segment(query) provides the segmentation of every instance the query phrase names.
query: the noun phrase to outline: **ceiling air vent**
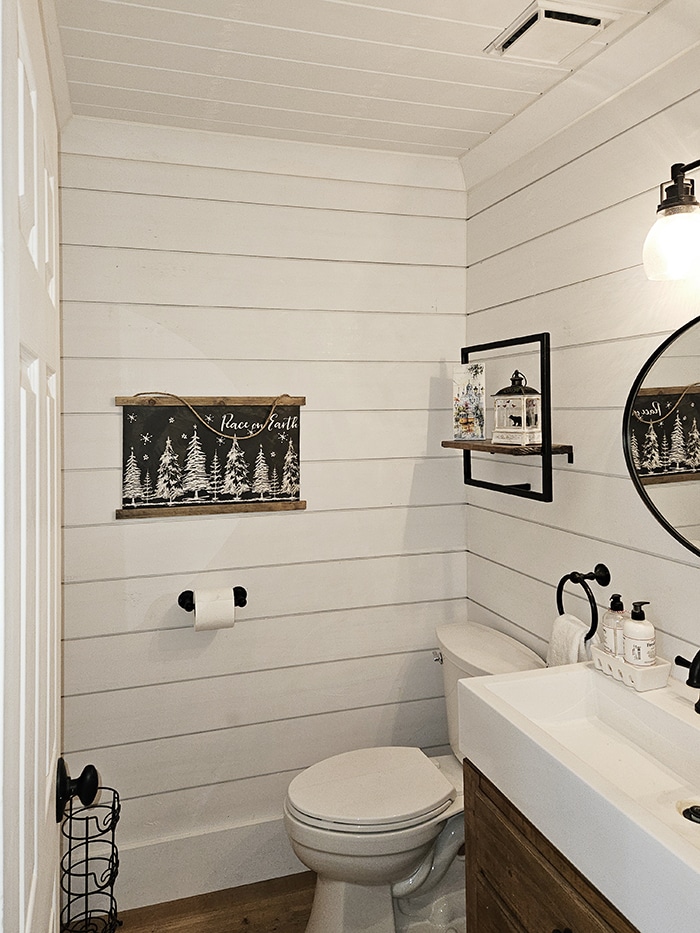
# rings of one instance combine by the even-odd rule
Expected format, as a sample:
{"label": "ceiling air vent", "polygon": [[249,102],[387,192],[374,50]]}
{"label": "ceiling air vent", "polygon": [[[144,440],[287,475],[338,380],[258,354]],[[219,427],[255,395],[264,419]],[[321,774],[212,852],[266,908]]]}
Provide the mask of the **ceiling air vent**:
{"label": "ceiling air vent", "polygon": [[583,8],[571,3],[560,3],[550,0],[536,0],[486,48],[486,52],[514,59],[521,59],[549,64],[558,64],[573,52],[598,35],[614,17],[602,18],[589,8]]}

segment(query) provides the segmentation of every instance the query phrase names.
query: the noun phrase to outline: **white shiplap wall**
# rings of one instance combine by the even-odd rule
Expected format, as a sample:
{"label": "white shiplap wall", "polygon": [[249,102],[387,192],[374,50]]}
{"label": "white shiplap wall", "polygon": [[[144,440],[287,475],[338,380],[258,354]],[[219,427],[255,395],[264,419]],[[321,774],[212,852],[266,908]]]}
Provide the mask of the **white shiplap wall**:
{"label": "white shiplap wall", "polygon": [[[435,624],[462,616],[465,607],[464,500],[459,458],[440,448],[440,440],[451,435],[451,366],[465,340],[465,205],[462,174],[456,161],[250,140],[76,118],[64,133],[62,162],[65,415],[65,753],[74,774],[89,760],[122,795],[120,909],[246,883],[299,870],[279,819],[286,785],[298,770],[330,754],[365,745],[406,743],[440,751],[446,743],[440,669],[432,660]],[[186,395],[306,395],[301,421],[301,481],[307,511],[114,521],[120,501],[121,413],[113,398],[150,389]],[[234,630],[197,634],[176,600],[181,589],[223,585],[245,585],[250,596]]]}
{"label": "white shiplap wall", "polygon": [[[627,476],[621,445],[621,413],[634,375],[664,336],[698,313],[699,295],[688,286],[646,282],[638,259],[661,181],[673,161],[696,158],[700,150],[696,0],[668,0],[659,18],[619,41],[614,69],[604,55],[462,160],[469,200],[467,291],[464,279],[464,185],[455,162],[218,136],[74,118],[62,140],[65,394],[65,750],[73,773],[91,759],[122,795],[120,909],[297,871],[278,816],[286,784],[301,767],[337,751],[366,744],[408,742],[436,750],[446,741],[439,671],[430,658],[435,624],[462,615],[469,569],[470,616],[514,634],[543,654],[553,618],[555,586],[561,574],[605,561],[612,571],[610,592],[651,600],[661,654],[692,653],[700,641],[696,618],[700,561],[666,534],[642,504]],[[310,505],[305,513],[114,522],[120,495],[120,414],[112,398],[151,388],[186,394],[306,394],[302,417],[302,493]],[[575,464],[555,458],[554,503],[534,503],[462,486],[460,457],[439,447],[450,430],[451,365],[460,345],[539,331],[551,331],[555,440],[574,444]],[[230,583],[245,584],[251,597],[234,631],[195,636],[175,599],[182,588]],[[530,468],[488,458],[483,470],[507,475]],[[606,99],[606,81],[619,83],[622,67],[630,88]],[[566,608],[586,611],[572,589]],[[463,560],[465,510],[469,554]]]}
{"label": "white shiplap wall", "polygon": [[[641,266],[642,242],[654,218],[658,189],[673,162],[694,160],[700,153],[700,92],[698,88],[700,12],[692,0],[671,0],[653,21],[633,32],[613,51],[615,68],[629,68],[629,89],[604,100],[613,70],[603,54],[548,103],[541,101],[507,128],[512,163],[493,177],[494,154],[494,141],[462,160],[468,191],[468,343],[542,331],[552,333],[553,440],[574,445],[575,462],[554,458],[554,502],[545,505],[472,488],[468,494],[467,524],[470,616],[517,636],[543,655],[556,611],[555,592],[558,580],[571,570],[590,571],[600,560],[609,566],[613,578],[608,590],[593,586],[603,609],[613,591],[622,593],[628,607],[633,599],[650,599],[649,616],[657,625],[659,654],[672,659],[679,652],[691,657],[700,643],[700,627],[695,610],[700,594],[700,559],[669,536],[646,509],[628,476],[623,454],[621,426],[626,396],[639,369],[668,334],[700,313],[700,291],[696,284],[648,282]],[[589,114],[576,110],[567,118],[568,99],[578,84],[595,94]],[[568,586],[565,607],[588,618],[588,605],[579,587]],[[653,51],[655,71],[640,76],[639,67]],[[533,149],[521,143],[528,136],[548,140]],[[490,464],[494,472],[506,466]]]}

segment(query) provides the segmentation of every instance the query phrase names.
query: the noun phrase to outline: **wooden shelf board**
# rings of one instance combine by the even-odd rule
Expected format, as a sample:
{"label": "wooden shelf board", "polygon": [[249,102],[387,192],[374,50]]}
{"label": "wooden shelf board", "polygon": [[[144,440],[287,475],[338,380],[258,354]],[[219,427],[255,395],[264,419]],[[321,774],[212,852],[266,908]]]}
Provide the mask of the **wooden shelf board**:
{"label": "wooden shelf board", "polygon": [[[442,447],[446,448],[515,456],[542,456],[542,445],[513,445],[493,443],[487,440],[446,440],[441,442]],[[552,455],[565,455],[569,456],[569,462],[573,462],[573,449],[572,445],[552,444]]]}

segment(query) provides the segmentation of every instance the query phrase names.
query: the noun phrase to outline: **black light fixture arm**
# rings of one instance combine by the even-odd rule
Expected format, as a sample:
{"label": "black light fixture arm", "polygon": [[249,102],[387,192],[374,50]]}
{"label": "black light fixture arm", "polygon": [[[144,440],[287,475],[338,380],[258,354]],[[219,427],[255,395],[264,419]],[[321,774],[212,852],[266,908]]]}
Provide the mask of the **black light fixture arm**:
{"label": "black light fixture arm", "polygon": [[672,170],[675,168],[679,169],[682,173],[686,173],[695,169],[700,168],[700,159],[685,164],[677,163],[672,166]]}

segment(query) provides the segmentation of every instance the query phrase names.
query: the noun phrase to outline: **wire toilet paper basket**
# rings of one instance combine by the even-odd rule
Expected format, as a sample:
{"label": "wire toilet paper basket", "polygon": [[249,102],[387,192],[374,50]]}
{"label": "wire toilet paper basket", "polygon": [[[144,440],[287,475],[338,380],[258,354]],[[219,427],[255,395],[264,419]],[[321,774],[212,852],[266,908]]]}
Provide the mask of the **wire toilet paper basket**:
{"label": "wire toilet paper basket", "polygon": [[61,887],[63,895],[63,904],[60,917],[60,933],[114,933],[121,924],[117,916],[117,906],[114,894],[114,887],[119,865],[118,851],[115,841],[115,831],[120,815],[120,800],[117,791],[108,787],[99,787],[96,801],[89,806],[82,805],[74,798],[68,802],[61,830],[64,841],[65,851],[61,859]]}

